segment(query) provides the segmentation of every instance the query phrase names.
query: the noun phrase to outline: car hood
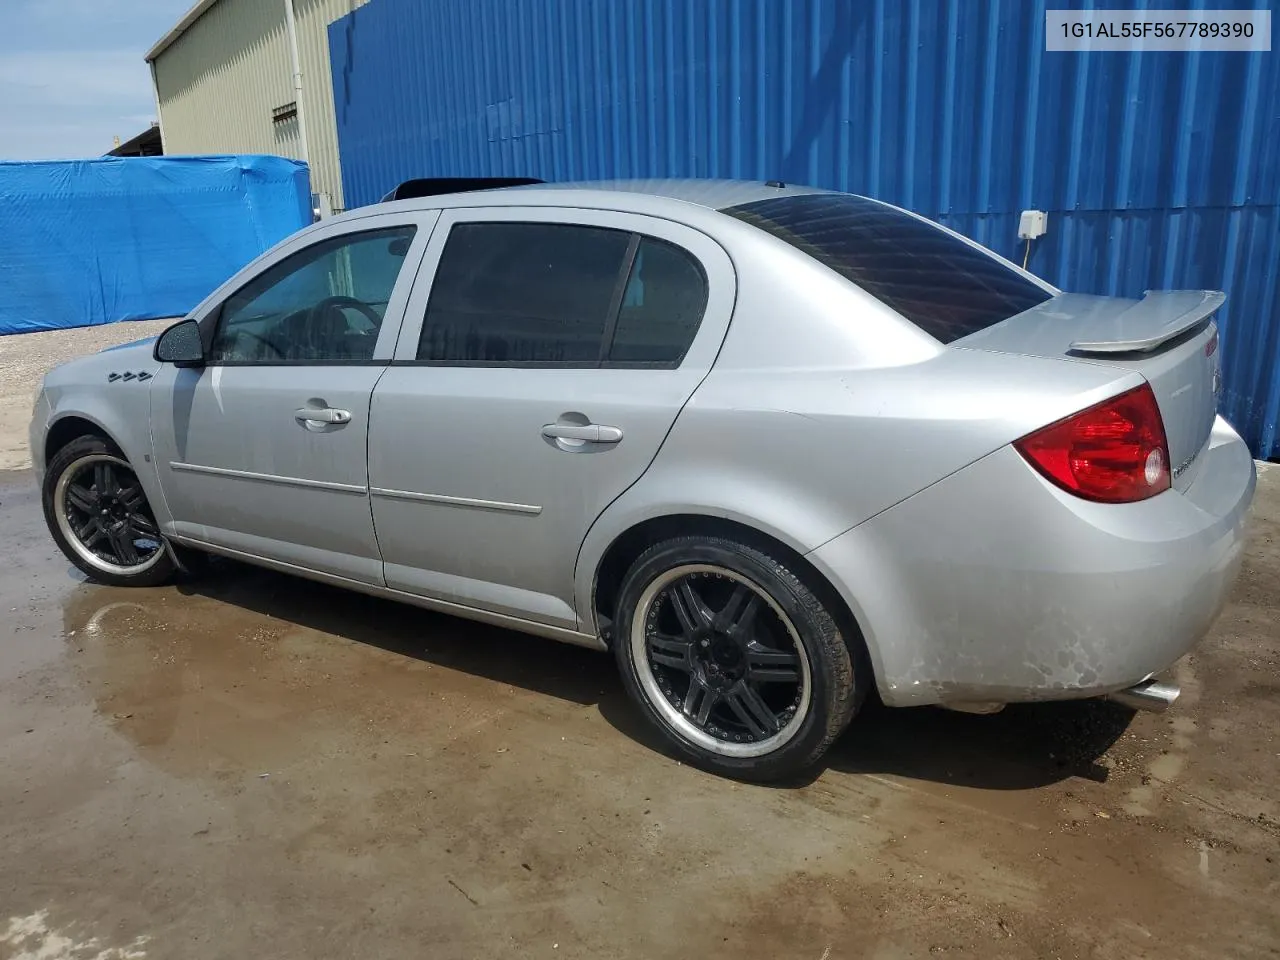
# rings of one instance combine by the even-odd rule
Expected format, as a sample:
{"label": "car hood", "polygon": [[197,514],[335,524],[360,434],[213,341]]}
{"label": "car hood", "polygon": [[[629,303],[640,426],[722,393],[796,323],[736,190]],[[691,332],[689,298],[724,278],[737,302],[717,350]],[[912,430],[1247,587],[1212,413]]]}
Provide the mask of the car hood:
{"label": "car hood", "polygon": [[160,365],[153,357],[154,341],[152,337],[108,348],[101,351],[68,361],[56,367],[47,374],[44,381],[45,387],[53,387],[107,384],[126,377],[131,380],[142,374],[144,380],[154,376]]}
{"label": "car hood", "polygon": [[152,336],[104,348],[100,353],[106,353],[116,351],[127,350],[133,348],[152,345],[158,339],[156,336]]}

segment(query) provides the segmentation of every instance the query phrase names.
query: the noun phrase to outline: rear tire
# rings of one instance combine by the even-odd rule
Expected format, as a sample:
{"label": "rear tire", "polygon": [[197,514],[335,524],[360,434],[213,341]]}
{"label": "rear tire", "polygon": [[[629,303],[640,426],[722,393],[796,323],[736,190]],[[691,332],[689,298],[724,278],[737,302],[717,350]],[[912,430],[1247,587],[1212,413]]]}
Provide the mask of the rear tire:
{"label": "rear tire", "polygon": [[868,678],[858,638],[846,638],[820,595],[777,558],[757,548],[718,537],[684,537],[664,541],[643,552],[626,575],[620,591],[613,645],[625,686],[649,722],[678,753],[703,769],[733,778],[764,782],[796,777],[813,767],[848,725],[865,696]]}
{"label": "rear tire", "polygon": [[118,586],[154,586],[168,581],[177,569],[139,481],[130,464],[116,448],[100,437],[86,436],[74,440],[58,451],[50,462],[42,490],[42,506],[51,535],[66,557],[79,569],[96,582]]}

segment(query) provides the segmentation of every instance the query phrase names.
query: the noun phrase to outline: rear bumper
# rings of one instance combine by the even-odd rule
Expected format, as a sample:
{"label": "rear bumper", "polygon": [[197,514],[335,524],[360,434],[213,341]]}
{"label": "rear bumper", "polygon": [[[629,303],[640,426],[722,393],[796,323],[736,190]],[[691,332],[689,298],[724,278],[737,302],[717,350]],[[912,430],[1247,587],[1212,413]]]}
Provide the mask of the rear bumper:
{"label": "rear bumper", "polygon": [[1009,446],[997,451],[811,552],[808,558],[837,585],[862,625],[883,700],[892,705],[985,701],[1012,702],[1089,697],[1130,687],[1173,663],[1207,632],[1226,600],[1242,557],[1245,522],[1257,480],[1251,454],[1235,432],[1219,417],[1193,483],[1183,492],[1170,491],[1137,504],[1107,505],[1080,500],[1048,483]]}

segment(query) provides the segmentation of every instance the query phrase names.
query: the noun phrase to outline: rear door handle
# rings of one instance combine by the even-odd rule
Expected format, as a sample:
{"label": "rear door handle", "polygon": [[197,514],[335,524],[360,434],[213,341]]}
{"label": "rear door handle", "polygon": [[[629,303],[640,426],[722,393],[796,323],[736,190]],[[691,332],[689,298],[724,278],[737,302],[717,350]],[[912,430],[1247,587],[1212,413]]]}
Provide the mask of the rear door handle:
{"label": "rear door handle", "polygon": [[352,414],[348,411],[332,408],[303,407],[295,411],[294,418],[301,422],[313,422],[327,424],[344,424],[350,422]]}
{"label": "rear door handle", "polygon": [[541,436],[551,439],[558,439],[610,444],[619,442],[623,437],[623,430],[613,425],[553,423],[542,426]]}

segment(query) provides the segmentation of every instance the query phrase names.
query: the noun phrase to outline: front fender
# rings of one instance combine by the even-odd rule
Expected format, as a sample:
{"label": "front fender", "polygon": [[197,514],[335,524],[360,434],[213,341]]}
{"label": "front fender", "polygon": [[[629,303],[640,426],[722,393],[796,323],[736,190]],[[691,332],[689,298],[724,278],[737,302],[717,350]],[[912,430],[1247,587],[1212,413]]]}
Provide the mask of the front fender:
{"label": "front fender", "polygon": [[32,469],[35,474],[38,487],[42,485],[46,470],[45,439],[50,422],[51,410],[43,385],[37,395],[33,408],[28,434],[28,438]]}
{"label": "front fender", "polygon": [[44,392],[49,414],[38,453],[33,442],[33,459],[38,455],[37,474],[43,483],[44,465],[48,455],[43,440],[60,422],[72,417],[87,421],[119,447],[137,475],[161,530],[170,526],[171,520],[151,455],[150,418],[150,379],[140,382],[136,379],[109,383],[104,374],[101,385],[79,383],[47,384]]}

